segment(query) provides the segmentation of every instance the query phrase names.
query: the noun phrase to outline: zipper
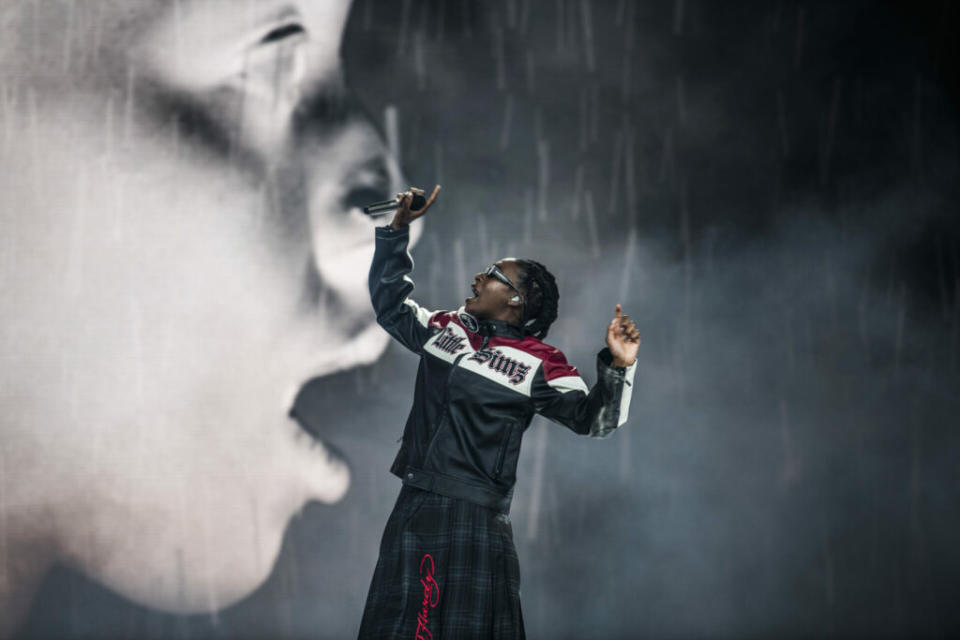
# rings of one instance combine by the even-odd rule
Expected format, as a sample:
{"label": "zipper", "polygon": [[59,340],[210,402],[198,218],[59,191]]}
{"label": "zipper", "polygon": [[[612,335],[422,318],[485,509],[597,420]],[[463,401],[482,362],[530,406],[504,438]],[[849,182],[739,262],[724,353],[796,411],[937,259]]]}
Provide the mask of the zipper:
{"label": "zipper", "polygon": [[425,468],[431,451],[441,430],[449,417],[449,388],[452,377],[461,359],[468,354],[464,353],[456,357],[447,378],[445,386],[443,403],[444,409],[439,422],[430,440],[426,451],[421,462],[423,468]]}
{"label": "zipper", "polygon": [[500,447],[497,460],[494,471],[494,478],[499,478],[502,469],[502,465],[505,457],[505,453],[510,441],[514,427],[516,426],[516,422],[512,420],[507,424],[509,424],[506,435]]}

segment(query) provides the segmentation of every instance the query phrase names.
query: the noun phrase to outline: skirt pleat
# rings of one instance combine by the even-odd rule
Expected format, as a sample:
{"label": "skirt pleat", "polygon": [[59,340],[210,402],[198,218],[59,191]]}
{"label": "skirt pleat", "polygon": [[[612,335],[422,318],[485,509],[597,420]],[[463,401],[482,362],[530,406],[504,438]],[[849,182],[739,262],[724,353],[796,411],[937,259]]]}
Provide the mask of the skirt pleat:
{"label": "skirt pleat", "polygon": [[518,640],[525,638],[519,594],[520,581],[518,560],[513,540],[512,526],[507,516],[480,505],[403,485],[385,528],[360,627],[359,640],[377,640],[398,638],[435,640],[476,639]]}

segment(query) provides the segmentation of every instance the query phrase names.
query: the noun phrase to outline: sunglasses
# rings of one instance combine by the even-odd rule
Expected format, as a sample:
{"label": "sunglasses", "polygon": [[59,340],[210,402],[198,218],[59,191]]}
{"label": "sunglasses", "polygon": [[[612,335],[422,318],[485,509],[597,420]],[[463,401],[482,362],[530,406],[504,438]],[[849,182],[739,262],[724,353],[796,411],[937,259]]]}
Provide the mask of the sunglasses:
{"label": "sunglasses", "polygon": [[494,264],[493,264],[483,272],[488,277],[493,277],[501,281],[515,291],[520,297],[523,302],[523,295],[507,276]]}

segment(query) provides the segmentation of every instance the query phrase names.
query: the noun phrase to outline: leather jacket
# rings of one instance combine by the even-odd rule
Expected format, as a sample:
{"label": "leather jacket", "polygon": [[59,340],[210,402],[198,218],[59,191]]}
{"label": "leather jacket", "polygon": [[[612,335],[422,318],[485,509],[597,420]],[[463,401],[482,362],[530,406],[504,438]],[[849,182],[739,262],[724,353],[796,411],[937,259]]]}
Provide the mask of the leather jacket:
{"label": "leather jacket", "polygon": [[460,308],[454,311],[428,311],[411,299],[413,260],[408,250],[409,226],[396,230],[388,226],[375,228],[376,246],[368,281],[371,297],[379,324],[398,342],[420,356],[412,407],[402,435],[402,444],[390,470],[408,485],[484,505],[504,513],[509,512],[522,436],[537,413],[584,435],[606,438],[627,421],[636,362],[627,367],[612,367],[610,349],[604,348],[597,356],[598,383],[590,390],[561,351],[526,333],[521,327],[501,321],[480,321]]}

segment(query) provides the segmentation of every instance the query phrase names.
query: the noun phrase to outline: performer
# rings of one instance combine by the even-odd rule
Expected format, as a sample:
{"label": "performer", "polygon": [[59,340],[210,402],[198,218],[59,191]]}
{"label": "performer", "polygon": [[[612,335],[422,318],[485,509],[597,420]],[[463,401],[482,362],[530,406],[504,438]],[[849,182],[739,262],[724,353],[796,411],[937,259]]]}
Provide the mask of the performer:
{"label": "performer", "polygon": [[428,311],[411,299],[413,259],[408,251],[409,223],[425,214],[439,194],[439,184],[420,209],[411,210],[414,189],[398,195],[399,206],[390,225],[375,228],[376,247],[369,275],[369,287],[378,322],[400,343],[421,356],[414,393],[414,401],[391,472],[404,481],[385,529],[359,632],[360,639],[525,638],[519,593],[520,577],[509,512],[522,436],[536,412],[583,435],[606,438],[627,420],[640,334],[618,304],[606,331],[606,345],[597,358],[598,383],[590,390],[560,350],[542,342],[557,314],[558,291],[552,274],[537,261],[505,258],[473,277],[473,294],[457,311]]}

